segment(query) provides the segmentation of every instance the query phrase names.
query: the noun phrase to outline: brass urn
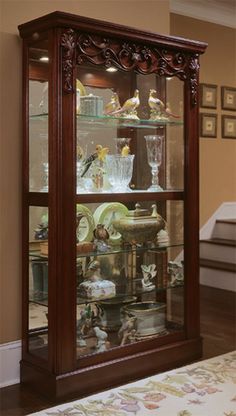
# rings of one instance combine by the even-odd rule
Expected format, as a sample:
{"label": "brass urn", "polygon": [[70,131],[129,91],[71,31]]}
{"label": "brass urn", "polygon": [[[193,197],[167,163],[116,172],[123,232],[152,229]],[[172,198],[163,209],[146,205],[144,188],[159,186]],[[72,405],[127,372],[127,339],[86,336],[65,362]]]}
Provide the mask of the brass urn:
{"label": "brass urn", "polygon": [[149,210],[141,208],[140,204],[136,203],[135,210],[130,210],[126,216],[114,221],[113,224],[114,228],[121,234],[124,242],[128,242],[132,244],[136,244],[150,242],[155,240],[158,232],[165,227],[165,222],[163,218],[157,213],[157,209],[156,204],[152,205],[152,213],[149,212]]}

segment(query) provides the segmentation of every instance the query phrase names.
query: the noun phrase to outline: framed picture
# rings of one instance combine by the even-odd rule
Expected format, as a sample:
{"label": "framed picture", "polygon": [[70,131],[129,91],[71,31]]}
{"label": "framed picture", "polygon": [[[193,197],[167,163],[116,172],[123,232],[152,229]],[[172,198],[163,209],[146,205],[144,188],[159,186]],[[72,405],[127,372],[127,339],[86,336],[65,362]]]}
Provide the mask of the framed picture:
{"label": "framed picture", "polygon": [[203,137],[212,138],[216,138],[217,136],[217,115],[215,114],[211,114],[201,113],[200,116],[200,136]]}
{"label": "framed picture", "polygon": [[204,108],[208,108],[215,109],[217,108],[217,85],[209,84],[200,84],[200,106]]}
{"label": "framed picture", "polygon": [[226,115],[222,115],[222,138],[229,138],[236,139],[236,116]]}
{"label": "framed picture", "polygon": [[227,110],[236,111],[236,88],[223,86],[221,88],[221,105],[223,110]]}

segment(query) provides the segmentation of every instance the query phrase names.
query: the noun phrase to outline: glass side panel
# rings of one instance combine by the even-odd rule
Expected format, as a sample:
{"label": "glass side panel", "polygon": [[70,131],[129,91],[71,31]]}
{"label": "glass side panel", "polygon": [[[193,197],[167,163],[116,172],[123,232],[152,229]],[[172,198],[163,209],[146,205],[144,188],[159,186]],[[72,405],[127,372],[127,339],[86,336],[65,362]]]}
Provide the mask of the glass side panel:
{"label": "glass side panel", "polygon": [[166,80],[154,74],[148,75],[143,75],[117,70],[111,73],[102,67],[88,66],[82,68],[78,67],[76,84],[77,144],[76,164],[77,168],[77,194],[102,192],[115,193],[113,192],[126,193],[141,190],[149,192],[161,192],[165,190],[176,190],[183,189],[183,159],[184,155],[183,146],[183,82],[175,78]]}
{"label": "glass side panel", "polygon": [[48,354],[48,270],[48,208],[31,206],[29,210],[29,274],[28,297],[29,306],[28,317],[28,343],[29,351],[34,354],[46,359]]}
{"label": "glass side panel", "polygon": [[145,202],[145,201],[127,204],[114,202],[98,204],[77,204],[77,265],[77,357],[103,352],[113,348],[138,342],[154,337],[166,336],[184,329],[184,296],[183,213],[183,201]]}
{"label": "glass side panel", "polygon": [[[49,170],[48,159],[48,111],[49,71],[49,62],[47,41],[44,40],[29,48],[29,190],[33,192],[48,192],[48,174]],[[40,119],[38,115],[46,115]]]}

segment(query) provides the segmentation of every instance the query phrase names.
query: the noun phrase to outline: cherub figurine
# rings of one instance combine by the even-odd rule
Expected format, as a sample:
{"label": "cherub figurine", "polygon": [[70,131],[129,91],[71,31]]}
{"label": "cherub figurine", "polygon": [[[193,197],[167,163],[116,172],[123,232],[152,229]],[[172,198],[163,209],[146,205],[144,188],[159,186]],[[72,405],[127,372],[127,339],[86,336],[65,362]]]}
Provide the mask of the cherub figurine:
{"label": "cherub figurine", "polygon": [[94,231],[93,232],[95,238],[94,241],[96,247],[98,251],[103,252],[109,251],[110,247],[108,244],[109,234],[107,230],[104,225],[105,224],[98,224]]}
{"label": "cherub figurine", "polygon": [[154,289],[155,287],[155,286],[151,281],[156,275],[157,273],[156,266],[155,264],[154,264],[147,265],[141,265],[142,272],[143,276],[142,281],[142,286],[145,291],[150,291]]}
{"label": "cherub figurine", "polygon": [[120,340],[121,338],[121,342],[120,344],[121,346],[133,341],[135,338],[136,330],[135,326],[136,322],[136,317],[133,317],[127,316],[120,329],[119,328],[118,336]]}

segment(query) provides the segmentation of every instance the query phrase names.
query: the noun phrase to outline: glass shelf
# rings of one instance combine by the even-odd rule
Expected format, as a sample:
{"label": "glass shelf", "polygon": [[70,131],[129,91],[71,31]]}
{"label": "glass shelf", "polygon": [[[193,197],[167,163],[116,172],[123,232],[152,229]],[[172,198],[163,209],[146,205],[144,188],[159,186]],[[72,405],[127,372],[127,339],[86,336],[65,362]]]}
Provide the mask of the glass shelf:
{"label": "glass shelf", "polygon": [[[184,282],[176,284],[169,285],[171,284],[166,284],[161,287],[155,287],[155,289],[147,291],[141,289],[131,290],[127,290],[127,292],[123,294],[122,293],[112,297],[107,297],[96,299],[89,299],[81,296],[77,296],[76,300],[78,305],[93,304],[101,302],[114,303],[114,300],[119,305],[119,299],[121,304],[127,298],[134,297],[147,296],[145,297],[151,296],[165,292],[167,290],[172,290],[179,289],[184,287]],[[48,306],[48,301],[47,297],[40,299],[36,299],[32,296],[30,296],[29,302],[43,306]],[[137,279],[133,279],[133,283],[135,283]]]}
{"label": "glass shelf", "polygon": [[[77,115],[77,121],[82,125],[86,125],[86,127],[93,128],[102,127],[111,128],[115,127],[120,128],[143,128],[147,129],[148,128],[153,129],[158,127],[163,128],[166,126],[182,126],[184,121],[180,120],[173,120],[169,119],[165,120],[157,120],[157,121],[146,119],[131,119],[119,117],[102,116]],[[47,119],[48,115],[47,112],[43,114],[39,114],[30,116],[30,120],[38,120],[42,121]]]}
{"label": "glass shelf", "polygon": [[[94,251],[90,252],[82,253],[77,254],[77,258],[95,257],[106,256],[114,254],[127,253],[142,253],[147,251],[151,253],[155,253],[163,251],[169,248],[176,247],[183,247],[183,242],[178,241],[174,242],[163,243],[158,245],[142,246],[134,245],[132,246],[128,244],[124,247],[120,246],[112,246],[105,252]],[[29,251],[29,257],[35,259],[47,260],[48,256],[42,254],[37,250],[33,251]]]}

